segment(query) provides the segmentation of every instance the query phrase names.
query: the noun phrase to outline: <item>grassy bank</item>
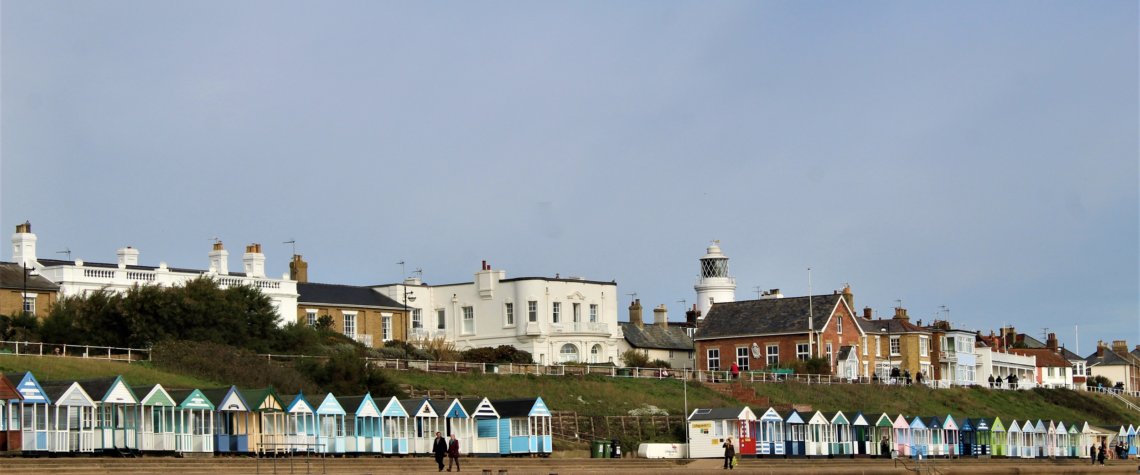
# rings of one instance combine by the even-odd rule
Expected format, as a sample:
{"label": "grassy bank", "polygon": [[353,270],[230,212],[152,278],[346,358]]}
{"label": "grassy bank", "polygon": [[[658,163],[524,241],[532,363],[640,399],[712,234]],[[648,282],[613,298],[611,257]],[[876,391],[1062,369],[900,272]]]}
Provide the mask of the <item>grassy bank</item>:
{"label": "grassy bank", "polygon": [[209,381],[156,369],[145,362],[128,363],[124,362],[78,358],[47,356],[24,356],[0,355],[0,373],[6,373],[31,371],[39,381],[68,380],[78,380],[120,375],[132,386],[143,386],[161,383],[166,388],[198,388],[223,386],[222,383]]}

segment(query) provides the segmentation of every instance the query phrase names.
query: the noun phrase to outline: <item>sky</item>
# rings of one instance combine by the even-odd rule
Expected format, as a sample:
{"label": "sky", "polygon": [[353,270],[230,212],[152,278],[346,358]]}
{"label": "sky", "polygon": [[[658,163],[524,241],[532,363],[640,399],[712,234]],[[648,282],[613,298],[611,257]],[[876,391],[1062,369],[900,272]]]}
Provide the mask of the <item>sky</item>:
{"label": "sky", "polygon": [[237,272],[245,244],[262,243],[270,276],[287,273],[292,246],[309,262],[310,281],[361,285],[397,282],[418,268],[429,285],[470,281],[484,259],[510,276],[575,276],[619,283],[621,321],[634,292],[644,305],[666,304],[674,321],[694,302],[699,259],[712,240],[720,240],[741,299],[756,298],[755,289],[779,288],[788,297],[808,294],[824,294],[851,284],[857,305],[887,317],[900,302],[914,319],[948,318],[958,327],[988,331],[1007,323],[1041,339],[1047,327],[1069,348],[1088,355],[1098,339],[1140,344],[1140,28],[1137,2],[985,1],[935,2],[888,1],[364,2],[218,1],[194,2],[0,0],[0,227],[7,235],[27,219],[38,236],[38,256],[114,263],[116,249],[129,245],[140,249],[140,264],[206,268],[212,239],[223,240]]}

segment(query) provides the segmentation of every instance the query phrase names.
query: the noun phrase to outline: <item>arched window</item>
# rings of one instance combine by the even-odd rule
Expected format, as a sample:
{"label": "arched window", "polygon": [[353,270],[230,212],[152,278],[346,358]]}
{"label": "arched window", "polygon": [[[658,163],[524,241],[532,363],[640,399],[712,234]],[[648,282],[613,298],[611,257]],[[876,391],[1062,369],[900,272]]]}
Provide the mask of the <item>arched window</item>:
{"label": "arched window", "polygon": [[600,344],[596,344],[591,348],[591,352],[590,361],[592,363],[601,363],[602,346]]}
{"label": "arched window", "polygon": [[578,354],[578,350],[576,346],[572,344],[566,344],[561,347],[560,354],[560,361],[563,363],[568,363],[575,362],[579,361]]}

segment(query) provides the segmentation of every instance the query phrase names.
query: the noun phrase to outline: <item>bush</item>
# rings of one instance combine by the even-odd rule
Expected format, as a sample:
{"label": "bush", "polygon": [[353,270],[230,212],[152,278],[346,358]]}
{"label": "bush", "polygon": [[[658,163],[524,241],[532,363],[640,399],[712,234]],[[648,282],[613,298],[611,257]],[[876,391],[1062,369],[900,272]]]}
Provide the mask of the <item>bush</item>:
{"label": "bush", "polygon": [[635,349],[631,349],[621,353],[621,360],[626,367],[649,367],[649,361],[648,356],[643,352]]}
{"label": "bush", "polygon": [[295,393],[301,391],[316,394],[319,389],[317,385],[289,363],[274,363],[250,351],[222,344],[207,342],[177,341],[170,340],[161,343],[153,347],[151,355],[154,365],[172,371],[190,375],[198,378],[246,388],[273,386],[284,393]]}
{"label": "bush", "polygon": [[475,363],[502,363],[533,364],[533,358],[531,353],[516,348],[510,345],[502,345],[495,348],[485,347],[475,348],[464,351],[460,354],[461,361]]}

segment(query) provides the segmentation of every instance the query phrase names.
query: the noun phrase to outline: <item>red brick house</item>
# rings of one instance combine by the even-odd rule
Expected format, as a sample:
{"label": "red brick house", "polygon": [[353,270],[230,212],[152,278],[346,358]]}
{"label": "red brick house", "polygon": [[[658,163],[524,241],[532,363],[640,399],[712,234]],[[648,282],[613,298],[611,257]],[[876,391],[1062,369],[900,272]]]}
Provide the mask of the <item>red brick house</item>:
{"label": "red brick house", "polygon": [[[851,307],[852,295],[848,288],[841,294],[766,299],[716,303],[699,326],[694,338],[698,368],[704,370],[728,370],[735,361],[743,371],[771,368],[796,360],[806,360],[811,357],[828,358],[831,362],[832,374],[836,374],[841,348],[851,346],[857,359],[863,360],[864,333]],[[861,365],[856,365],[859,369],[859,376],[866,377]]]}

